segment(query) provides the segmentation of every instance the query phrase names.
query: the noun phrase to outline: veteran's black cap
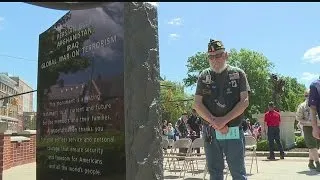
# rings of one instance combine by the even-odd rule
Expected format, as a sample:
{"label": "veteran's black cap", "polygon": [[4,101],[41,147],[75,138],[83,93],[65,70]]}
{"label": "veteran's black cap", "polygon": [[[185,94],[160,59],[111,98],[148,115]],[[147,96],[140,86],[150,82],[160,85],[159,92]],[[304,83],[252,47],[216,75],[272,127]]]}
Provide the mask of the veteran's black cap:
{"label": "veteran's black cap", "polygon": [[208,52],[212,52],[223,49],[223,50],[225,49],[223,44],[220,40],[216,40],[210,39],[209,43],[208,44]]}

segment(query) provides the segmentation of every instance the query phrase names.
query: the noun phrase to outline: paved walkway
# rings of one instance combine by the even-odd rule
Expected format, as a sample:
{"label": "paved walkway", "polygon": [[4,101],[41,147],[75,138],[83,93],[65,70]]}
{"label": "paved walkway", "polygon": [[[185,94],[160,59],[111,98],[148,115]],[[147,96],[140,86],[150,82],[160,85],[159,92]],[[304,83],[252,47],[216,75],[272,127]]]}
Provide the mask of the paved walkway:
{"label": "paved walkway", "polygon": [[34,162],[35,163],[31,163],[18,166],[14,167],[4,171],[3,174],[3,180],[36,180],[36,163]]}
{"label": "paved walkway", "polygon": [[[246,157],[246,164],[248,175],[248,180],[284,180],[282,179],[289,180],[320,180],[320,173],[315,171],[311,171],[307,168],[308,158],[301,157],[297,158],[293,157],[286,157],[285,160],[279,160],[272,161],[266,160],[266,157],[258,157],[258,163],[259,171],[257,174],[255,164],[254,162],[251,174],[249,174],[250,166],[250,159]],[[203,176],[204,162],[199,162],[199,170],[197,174],[193,175],[190,173],[186,173],[185,180],[202,180]],[[179,172],[170,171],[166,167],[165,174],[165,180],[174,179],[178,180],[183,178],[179,178]],[[229,173],[228,180],[233,180]],[[209,174],[206,175],[206,180],[209,180]]]}
{"label": "paved walkway", "polygon": [[[252,175],[247,176],[249,180],[280,180],[284,179],[289,180],[320,180],[320,174],[315,171],[310,171],[307,167],[308,158],[304,158],[300,157],[299,158],[291,157],[287,157],[285,160],[267,161],[265,157],[258,157],[259,173],[256,173],[256,168],[253,164]],[[31,163],[9,169],[4,172],[3,176],[3,180],[36,180],[36,173],[35,163]],[[174,179],[179,180],[179,172],[170,172],[166,169],[164,173],[165,180]],[[203,172],[199,171],[195,176],[190,173],[186,173],[186,180],[201,180],[203,177]],[[204,169],[204,161],[199,162],[199,169],[202,170]],[[250,164],[250,160],[246,158],[247,171],[249,171]],[[229,174],[228,179],[230,180],[232,179]],[[207,180],[209,179],[209,174],[206,177]]]}

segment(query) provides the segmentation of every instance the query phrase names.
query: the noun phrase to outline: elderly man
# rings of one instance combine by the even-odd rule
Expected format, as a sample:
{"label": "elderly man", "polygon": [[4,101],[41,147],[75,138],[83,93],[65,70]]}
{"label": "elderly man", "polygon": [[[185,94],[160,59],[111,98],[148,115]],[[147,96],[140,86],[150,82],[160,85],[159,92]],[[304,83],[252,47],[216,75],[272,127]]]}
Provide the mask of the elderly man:
{"label": "elderly man", "polygon": [[311,122],[310,109],[308,105],[309,91],[306,91],[304,95],[305,97],[305,101],[298,106],[296,118],[300,125],[302,125],[302,130],[304,135],[305,143],[309,150],[309,162],[308,167],[311,169],[315,169],[320,172],[320,167],[318,151],[320,143],[320,141],[313,137],[312,132],[312,126]]}
{"label": "elderly man", "polygon": [[239,68],[231,66],[226,63],[228,55],[221,41],[217,40],[210,40],[208,47],[208,56],[210,67],[202,71],[198,78],[195,96],[195,102],[194,107],[198,114],[204,119],[203,137],[205,140],[205,149],[208,171],[210,175],[210,180],[223,180],[224,158],[224,153],[233,179],[239,180],[247,180],[244,159],[244,134],[241,125],[244,118],[243,114],[249,103],[248,93],[250,89],[245,72]]}

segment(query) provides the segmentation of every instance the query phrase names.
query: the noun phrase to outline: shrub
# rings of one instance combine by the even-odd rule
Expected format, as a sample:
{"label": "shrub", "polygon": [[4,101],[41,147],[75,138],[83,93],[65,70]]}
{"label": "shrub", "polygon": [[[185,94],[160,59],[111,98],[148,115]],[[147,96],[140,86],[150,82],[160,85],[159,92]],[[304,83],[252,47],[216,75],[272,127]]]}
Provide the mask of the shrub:
{"label": "shrub", "polygon": [[257,142],[257,151],[268,151],[269,150],[268,141],[266,140],[261,140]]}
{"label": "shrub", "polygon": [[[267,140],[261,140],[257,142],[257,151],[269,151],[269,147],[268,142]],[[305,145],[304,137],[302,136],[295,136],[295,148],[306,148],[306,143]],[[276,143],[274,143],[275,152],[276,151],[278,151],[278,148]]]}
{"label": "shrub", "polygon": [[306,143],[305,145],[304,137],[302,136],[296,136],[295,139],[295,143],[297,148],[306,148]]}
{"label": "shrub", "polygon": [[[261,140],[257,142],[257,151],[269,151],[269,145],[267,140]],[[277,144],[274,142],[274,151],[279,151]]]}

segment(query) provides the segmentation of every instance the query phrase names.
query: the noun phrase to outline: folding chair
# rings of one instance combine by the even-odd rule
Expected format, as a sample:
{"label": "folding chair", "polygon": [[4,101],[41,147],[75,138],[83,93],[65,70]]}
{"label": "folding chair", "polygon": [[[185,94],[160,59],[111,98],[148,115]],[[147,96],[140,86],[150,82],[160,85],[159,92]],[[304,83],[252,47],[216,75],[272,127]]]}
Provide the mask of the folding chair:
{"label": "folding chair", "polygon": [[254,158],[256,162],[256,169],[258,174],[258,164],[257,157],[256,153],[257,143],[256,139],[252,136],[245,136],[245,148],[246,150],[250,150],[253,152],[251,153],[250,153],[252,157],[251,159],[250,172],[251,175],[252,168]]}
{"label": "folding chair", "polygon": [[169,146],[170,148],[173,147],[175,141],[172,139],[168,139],[169,143]]}
{"label": "folding chair", "polygon": [[198,156],[200,155],[204,155],[203,153],[195,153],[195,149],[198,148],[204,148],[204,140],[201,138],[196,138],[192,143],[190,149],[190,151],[185,158],[185,160],[182,169],[180,173],[180,177],[184,169],[184,173],[183,178],[184,179],[186,171],[187,171],[188,163],[189,163],[192,173],[193,176],[194,174],[194,164],[193,162],[195,161],[197,166],[197,170],[199,169],[197,160],[206,160],[205,156],[204,157]]}
{"label": "folding chair", "polygon": [[[184,161],[187,154],[188,152],[189,154],[191,143],[192,143],[191,139],[187,138],[182,138],[184,139],[180,139],[174,142],[173,146],[168,154],[164,156],[164,158],[168,158],[169,168],[171,171],[171,164],[173,164],[173,167],[175,171],[176,169],[176,163],[175,165],[176,160],[174,159],[182,159]],[[186,153],[178,152],[177,152],[179,148],[183,148],[187,149],[187,151]],[[178,165],[180,168],[180,165],[178,161]]]}
{"label": "folding chair", "polygon": [[[163,156],[166,156],[168,153],[169,143],[168,139],[162,138],[162,142],[161,145],[163,153]],[[168,163],[168,159],[165,163],[164,167],[165,169]]]}
{"label": "folding chair", "polygon": [[[205,154],[203,153],[197,153],[196,154],[195,149],[200,148],[204,148],[204,142],[202,138],[196,138],[192,143],[190,148],[190,152],[186,158],[185,157],[185,162],[183,166],[183,168],[187,168],[188,167],[188,163],[190,163],[191,171],[192,171],[192,175],[194,175],[194,164],[193,162],[195,161],[197,166],[197,170],[199,170],[198,161],[199,160],[206,160],[206,157],[200,156]],[[185,172],[188,170],[184,171],[183,179],[185,175]]]}

